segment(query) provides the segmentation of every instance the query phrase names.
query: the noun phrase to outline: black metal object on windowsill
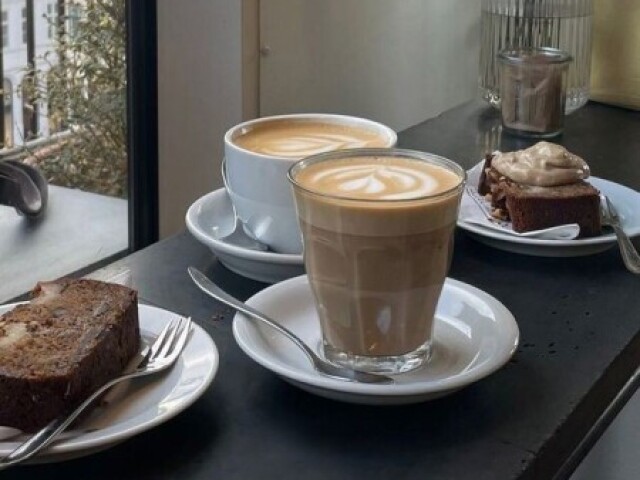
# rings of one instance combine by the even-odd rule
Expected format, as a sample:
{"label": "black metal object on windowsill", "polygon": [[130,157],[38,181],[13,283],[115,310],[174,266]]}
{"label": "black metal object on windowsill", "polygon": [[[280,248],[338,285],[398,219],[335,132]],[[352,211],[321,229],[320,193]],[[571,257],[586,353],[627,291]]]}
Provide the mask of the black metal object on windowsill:
{"label": "black metal object on windowsill", "polygon": [[48,185],[46,180],[38,168],[13,160],[0,161],[0,204],[11,206],[15,208],[19,213],[30,219],[40,218],[46,210],[48,199]]}

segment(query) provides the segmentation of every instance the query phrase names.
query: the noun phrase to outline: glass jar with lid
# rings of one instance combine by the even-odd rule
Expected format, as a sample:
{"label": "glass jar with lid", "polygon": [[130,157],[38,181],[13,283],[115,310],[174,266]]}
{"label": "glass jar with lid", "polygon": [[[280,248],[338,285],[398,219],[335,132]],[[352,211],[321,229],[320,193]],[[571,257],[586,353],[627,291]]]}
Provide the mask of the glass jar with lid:
{"label": "glass jar with lid", "polygon": [[593,0],[482,0],[481,35],[481,44],[479,78],[480,91],[483,98],[498,109],[501,103],[498,52],[506,49],[550,47],[568,52],[573,59],[567,74],[566,112],[571,113],[587,103],[589,92],[591,57]]}

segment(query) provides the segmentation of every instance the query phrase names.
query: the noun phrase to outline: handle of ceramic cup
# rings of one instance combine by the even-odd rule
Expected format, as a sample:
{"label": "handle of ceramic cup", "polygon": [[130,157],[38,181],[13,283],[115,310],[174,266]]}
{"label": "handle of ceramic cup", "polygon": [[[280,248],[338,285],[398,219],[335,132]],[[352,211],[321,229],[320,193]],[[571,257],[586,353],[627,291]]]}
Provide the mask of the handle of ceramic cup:
{"label": "handle of ceramic cup", "polygon": [[224,187],[231,200],[231,205],[234,217],[236,223],[242,223],[238,215],[234,204],[232,198],[231,193],[231,189],[228,181],[226,167],[226,157],[223,157],[221,164],[221,174],[223,182]]}
{"label": "handle of ceramic cup", "polygon": [[228,181],[226,173],[226,157],[223,157],[221,164],[221,174],[224,188],[229,192],[230,192],[229,184]]}
{"label": "handle of ceramic cup", "polygon": [[[227,192],[227,194],[231,200],[231,209],[233,212],[234,225],[234,229],[242,226],[246,233],[246,230],[244,227],[244,222],[239,218],[237,210],[236,212],[236,207],[233,203],[233,199],[231,195],[231,189],[229,186],[229,180],[227,177],[227,158],[222,156],[222,162],[220,165],[220,172],[222,175],[222,183],[224,186],[224,188]],[[250,237],[253,238],[253,236]]]}

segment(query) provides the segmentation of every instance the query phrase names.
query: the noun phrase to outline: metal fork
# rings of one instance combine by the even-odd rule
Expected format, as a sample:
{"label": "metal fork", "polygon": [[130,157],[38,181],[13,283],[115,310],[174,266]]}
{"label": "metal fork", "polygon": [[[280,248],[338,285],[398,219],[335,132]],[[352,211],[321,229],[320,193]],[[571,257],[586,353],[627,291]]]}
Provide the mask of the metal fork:
{"label": "metal fork", "polygon": [[61,433],[91,404],[106,391],[113,386],[122,381],[150,375],[166,370],[175,363],[187,343],[188,336],[192,325],[191,319],[180,317],[171,321],[162,331],[152,345],[145,347],[141,354],[143,358],[139,365],[132,372],[124,374],[108,382],[97,390],[74,410],[70,414],[58,417],[18,447],[8,455],[0,460],[0,471],[30,458],[47,446]]}
{"label": "metal fork", "polygon": [[623,261],[627,269],[633,273],[640,274],[640,256],[631,241],[622,228],[619,216],[614,206],[609,199],[609,198],[600,193],[600,207],[602,223],[612,227],[616,235]]}

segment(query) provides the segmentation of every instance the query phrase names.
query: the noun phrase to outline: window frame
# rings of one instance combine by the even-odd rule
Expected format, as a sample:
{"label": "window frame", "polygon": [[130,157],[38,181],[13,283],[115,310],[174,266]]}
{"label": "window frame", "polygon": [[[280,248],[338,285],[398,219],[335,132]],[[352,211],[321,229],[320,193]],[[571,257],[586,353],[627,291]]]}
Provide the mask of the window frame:
{"label": "window frame", "polygon": [[[21,9],[22,14],[21,12],[22,38],[22,43],[27,45],[28,41],[28,13],[26,4],[25,2],[25,6]],[[27,0],[25,0],[26,3]]]}
{"label": "window frame", "polygon": [[3,9],[1,13],[2,13],[2,48],[7,48],[10,46],[9,27],[9,16],[7,10]]}
{"label": "window frame", "polygon": [[58,23],[58,4],[51,2],[46,3],[46,9],[47,11],[46,16],[48,24],[47,27],[47,39],[52,40],[56,34],[55,30]]}
{"label": "window frame", "polygon": [[[71,276],[80,276],[107,265],[133,252],[156,242],[159,236],[158,169],[157,82],[157,42],[156,7],[155,0],[125,0],[126,56],[127,67],[126,74],[127,83],[126,92],[128,192],[128,245],[120,251],[99,260],[85,264],[75,271],[66,273]],[[34,0],[23,0],[27,13],[27,20],[34,17]],[[4,71],[2,51],[0,49],[0,71]],[[4,131],[4,122],[0,122],[0,139]],[[63,12],[59,10],[58,23],[62,24]],[[65,5],[64,0],[56,0],[58,7]],[[30,35],[33,39],[33,26],[27,26]]]}
{"label": "window frame", "polygon": [[129,219],[129,251],[136,251],[156,242],[159,237],[158,147],[158,115],[157,40],[157,8],[155,0],[126,1],[127,55],[127,96]]}

